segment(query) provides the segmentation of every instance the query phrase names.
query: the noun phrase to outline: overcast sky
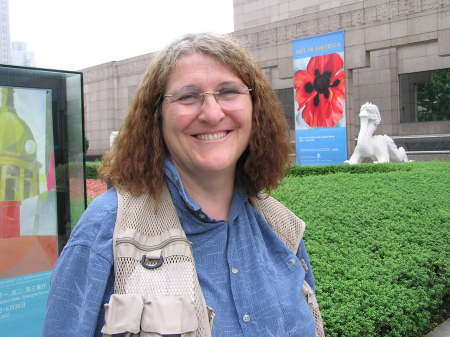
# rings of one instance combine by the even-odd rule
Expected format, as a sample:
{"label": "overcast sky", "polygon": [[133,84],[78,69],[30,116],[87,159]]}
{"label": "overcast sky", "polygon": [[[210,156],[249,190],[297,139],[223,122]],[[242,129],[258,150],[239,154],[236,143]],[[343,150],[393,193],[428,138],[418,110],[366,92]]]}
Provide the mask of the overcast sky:
{"label": "overcast sky", "polygon": [[233,31],[233,0],[9,0],[10,14],[11,41],[23,41],[27,43],[27,48],[35,54],[37,67],[67,70],[76,70],[115,60],[120,60],[158,50],[177,37],[189,32],[205,32],[228,33]]}

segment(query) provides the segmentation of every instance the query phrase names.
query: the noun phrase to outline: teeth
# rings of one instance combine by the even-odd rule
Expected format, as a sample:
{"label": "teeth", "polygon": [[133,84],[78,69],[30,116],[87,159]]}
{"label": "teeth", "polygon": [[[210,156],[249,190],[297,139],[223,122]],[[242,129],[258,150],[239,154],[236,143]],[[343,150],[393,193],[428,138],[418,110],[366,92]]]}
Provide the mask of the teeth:
{"label": "teeth", "polygon": [[227,132],[218,132],[220,133],[206,134],[202,134],[196,135],[196,138],[202,140],[209,141],[218,140],[224,138],[227,134]]}

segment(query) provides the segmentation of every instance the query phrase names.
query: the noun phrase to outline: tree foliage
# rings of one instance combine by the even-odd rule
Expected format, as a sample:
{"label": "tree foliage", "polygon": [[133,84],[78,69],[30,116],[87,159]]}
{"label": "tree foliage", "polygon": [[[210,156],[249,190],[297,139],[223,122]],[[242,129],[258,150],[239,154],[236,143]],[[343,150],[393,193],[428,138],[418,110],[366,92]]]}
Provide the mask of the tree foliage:
{"label": "tree foliage", "polygon": [[431,81],[418,84],[417,87],[417,115],[418,121],[431,121],[450,120],[450,68],[432,71]]}

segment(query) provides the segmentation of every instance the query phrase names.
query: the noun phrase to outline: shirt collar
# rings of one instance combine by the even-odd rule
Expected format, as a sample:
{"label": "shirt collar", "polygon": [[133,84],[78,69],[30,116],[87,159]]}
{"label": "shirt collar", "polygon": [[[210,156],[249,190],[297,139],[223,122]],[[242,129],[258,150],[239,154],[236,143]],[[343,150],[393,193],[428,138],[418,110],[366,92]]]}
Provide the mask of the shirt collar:
{"label": "shirt collar", "polygon": [[184,202],[189,209],[194,212],[198,212],[201,211],[201,207],[192,199],[184,188],[179,174],[177,169],[168,155],[165,160],[165,175],[175,187],[177,192]]}
{"label": "shirt collar", "polygon": [[[165,160],[165,166],[164,171],[167,178],[171,182],[180,198],[182,199],[186,207],[194,214],[198,215],[200,214],[203,221],[208,222],[213,222],[218,221],[208,217],[208,215],[202,211],[201,206],[192,199],[188,193],[184,188],[178,171],[173,162],[168,155]],[[248,197],[241,186],[237,185],[235,187],[233,196],[230,208],[230,214],[229,221],[235,218],[239,215],[241,208],[246,201],[248,201]]]}

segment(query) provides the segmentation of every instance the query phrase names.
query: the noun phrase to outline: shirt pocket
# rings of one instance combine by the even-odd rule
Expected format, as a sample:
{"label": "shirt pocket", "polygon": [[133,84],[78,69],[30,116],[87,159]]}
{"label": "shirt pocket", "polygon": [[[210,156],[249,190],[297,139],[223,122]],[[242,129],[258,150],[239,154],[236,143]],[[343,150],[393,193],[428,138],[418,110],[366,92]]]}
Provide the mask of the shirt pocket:
{"label": "shirt pocket", "polygon": [[306,271],[302,262],[299,258],[290,252],[278,255],[279,261],[278,265],[279,277],[276,286],[279,300],[283,311],[284,325],[286,332],[284,336],[293,337],[311,337],[315,336],[314,329],[314,323],[313,316],[303,289],[305,282]]}
{"label": "shirt pocket", "polygon": [[279,254],[278,259],[279,259],[279,263],[283,266],[283,268],[292,273],[298,273],[298,277],[300,277],[302,282],[305,277],[307,270],[305,269],[303,264],[301,260],[295,255],[291,252],[290,251],[288,252],[284,252]]}

